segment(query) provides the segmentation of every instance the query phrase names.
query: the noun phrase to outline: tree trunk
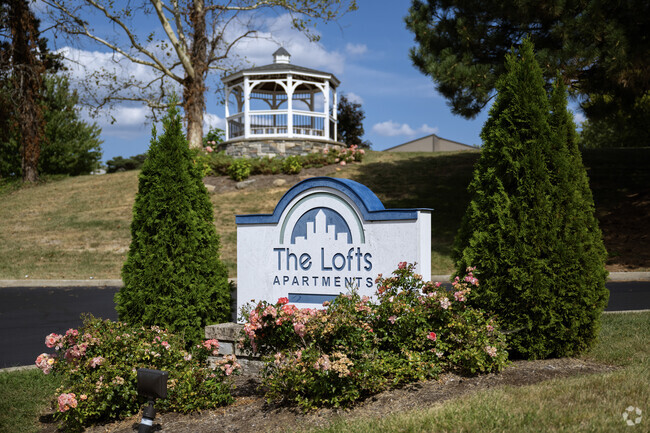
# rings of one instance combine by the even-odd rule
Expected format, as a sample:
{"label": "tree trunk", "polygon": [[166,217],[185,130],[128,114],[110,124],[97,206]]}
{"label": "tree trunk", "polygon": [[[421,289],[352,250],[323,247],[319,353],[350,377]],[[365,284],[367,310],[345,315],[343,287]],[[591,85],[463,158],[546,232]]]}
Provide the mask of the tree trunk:
{"label": "tree trunk", "polygon": [[207,60],[207,46],[206,23],[205,24],[206,13],[204,5],[204,0],[194,0],[192,9],[190,13],[190,19],[193,31],[192,44],[190,53],[194,70],[193,76],[186,74],[184,86],[184,108],[187,124],[187,138],[190,148],[201,148],[203,144],[203,118],[205,107],[205,79]]}
{"label": "tree trunk", "polygon": [[12,47],[13,85],[16,98],[21,147],[23,182],[36,182],[38,178],[38,161],[40,154],[40,144],[44,131],[44,123],[40,105],[42,80],[45,67],[37,55],[38,49],[38,38],[35,19],[25,0],[13,1],[10,11],[10,22],[12,37]]}

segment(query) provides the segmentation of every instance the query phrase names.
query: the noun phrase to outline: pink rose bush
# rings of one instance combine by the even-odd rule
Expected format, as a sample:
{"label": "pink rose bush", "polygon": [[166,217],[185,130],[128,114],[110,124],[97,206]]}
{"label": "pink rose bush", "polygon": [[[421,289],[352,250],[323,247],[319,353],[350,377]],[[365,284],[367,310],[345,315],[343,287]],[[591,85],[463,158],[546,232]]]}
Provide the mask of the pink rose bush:
{"label": "pink rose bush", "polygon": [[251,307],[245,317],[244,334],[240,343],[243,348],[261,354],[266,361],[262,376],[268,399],[294,402],[306,409],[322,406],[346,406],[359,399],[392,387],[419,380],[435,378],[443,371],[455,371],[464,374],[499,371],[507,364],[507,354],[504,335],[499,331],[496,321],[482,312],[465,305],[473,287],[479,284],[469,269],[469,278],[455,280],[451,291],[445,290],[441,285],[422,281],[422,277],[414,273],[414,265],[402,262],[389,278],[379,276],[376,281],[377,291],[374,299],[360,296],[352,287],[349,292],[323,304],[324,309],[298,309],[282,297],[274,304],[261,302]]}
{"label": "pink rose bush", "polygon": [[234,355],[219,357],[214,368],[208,366],[207,357],[217,355],[219,344],[216,340],[208,340],[189,351],[181,338],[159,327],[132,327],[120,322],[105,321],[88,317],[80,329],[70,329],[64,335],[50,334],[45,339],[46,346],[56,351],[51,354],[43,353],[36,358],[36,365],[45,374],[59,375],[62,384],[58,391],[56,416],[63,421],[66,431],[81,431],[84,426],[97,422],[123,418],[135,414],[140,410],[142,401],[137,398],[137,368],[150,368],[168,371],[169,377],[174,379],[176,385],[168,389],[168,399],[157,401],[156,408],[160,410],[171,410],[184,413],[207,408],[212,408],[232,402],[232,376],[240,371],[240,367]]}

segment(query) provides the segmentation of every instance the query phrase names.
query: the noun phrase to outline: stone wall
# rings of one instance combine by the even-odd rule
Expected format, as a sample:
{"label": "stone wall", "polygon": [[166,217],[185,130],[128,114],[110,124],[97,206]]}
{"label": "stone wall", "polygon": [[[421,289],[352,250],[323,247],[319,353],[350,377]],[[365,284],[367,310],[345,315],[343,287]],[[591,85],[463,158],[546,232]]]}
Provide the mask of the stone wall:
{"label": "stone wall", "polygon": [[[250,352],[239,349],[238,342],[243,329],[243,325],[235,323],[221,323],[223,324],[210,325],[205,327],[205,339],[217,339],[219,343],[219,355],[224,355],[235,354],[237,360],[242,366],[242,373],[247,374],[258,374],[263,365],[258,356],[251,354]],[[209,361],[212,365],[216,358],[210,356]]]}
{"label": "stone wall", "polygon": [[235,157],[269,157],[280,156],[303,155],[316,152],[321,152],[326,148],[330,149],[335,148],[341,149],[345,146],[339,142],[302,139],[250,139],[246,140],[239,140],[224,142],[217,147],[218,152],[224,150],[227,155]]}

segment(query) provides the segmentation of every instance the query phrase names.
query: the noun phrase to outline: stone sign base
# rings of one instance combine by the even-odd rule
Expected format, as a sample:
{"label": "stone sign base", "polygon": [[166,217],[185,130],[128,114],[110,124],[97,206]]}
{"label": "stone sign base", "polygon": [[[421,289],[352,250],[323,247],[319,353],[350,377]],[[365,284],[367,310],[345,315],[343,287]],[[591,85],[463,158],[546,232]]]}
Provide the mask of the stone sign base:
{"label": "stone sign base", "polygon": [[253,139],[233,140],[221,143],[217,147],[218,152],[224,150],[226,154],[233,157],[269,157],[280,156],[305,155],[310,153],[321,152],[325,149],[330,149],[335,148],[339,150],[345,148],[344,144],[333,141],[322,140],[296,139],[285,138],[283,139]]}
{"label": "stone sign base", "polygon": [[[223,324],[209,325],[205,327],[205,339],[217,339],[219,343],[219,355],[226,355],[235,354],[238,362],[242,367],[242,374],[259,374],[263,366],[263,362],[258,358],[260,357],[247,351],[243,351],[238,348],[238,342],[243,329],[243,325],[235,323],[221,323]],[[211,367],[215,366],[216,357],[209,357],[208,360]]]}

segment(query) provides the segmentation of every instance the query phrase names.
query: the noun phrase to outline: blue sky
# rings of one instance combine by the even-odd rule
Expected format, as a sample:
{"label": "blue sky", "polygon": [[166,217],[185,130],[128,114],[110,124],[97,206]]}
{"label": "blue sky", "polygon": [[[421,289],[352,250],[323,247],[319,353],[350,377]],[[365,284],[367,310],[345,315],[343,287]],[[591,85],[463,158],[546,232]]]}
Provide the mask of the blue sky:
{"label": "blue sky", "polygon": [[[365,139],[371,140],[373,150],[382,150],[433,133],[445,138],[469,144],[480,144],[480,130],[487,117],[487,109],[474,119],[468,120],[452,114],[444,99],[435,90],[432,81],[413,67],[408,55],[409,50],[414,44],[412,35],[406,28],[403,20],[411,1],[358,0],[359,9],[330,24],[317,23],[316,30],[321,36],[319,43],[310,43],[303,35],[288,27],[288,16],[278,13],[266,14],[261,26],[263,38],[247,41],[238,48],[238,53],[257,66],[272,63],[272,52],[282,43],[292,55],[291,63],[334,73],[341,82],[338,93],[346,93],[351,100],[361,102],[366,115],[364,123]],[[121,104],[104,116],[94,119],[102,128],[104,161],[118,155],[129,156],[145,152],[149,144],[151,124],[146,117],[147,111],[141,104]],[[109,63],[113,54],[106,48],[88,43],[70,48],[63,39],[55,39],[46,33],[54,49],[63,50],[78,61],[77,65],[70,63],[72,81],[89,73],[87,68]],[[223,126],[224,109],[213,92],[208,92],[206,115],[206,125]],[[96,17],[88,15],[87,20],[101,31],[108,27]],[[148,74],[145,70],[124,63],[127,73]],[[140,22],[137,27],[144,29],[152,22]],[[44,17],[41,29],[48,26]],[[109,115],[115,117],[115,122],[111,124]]]}

